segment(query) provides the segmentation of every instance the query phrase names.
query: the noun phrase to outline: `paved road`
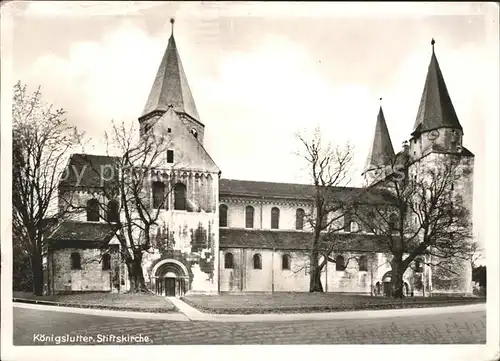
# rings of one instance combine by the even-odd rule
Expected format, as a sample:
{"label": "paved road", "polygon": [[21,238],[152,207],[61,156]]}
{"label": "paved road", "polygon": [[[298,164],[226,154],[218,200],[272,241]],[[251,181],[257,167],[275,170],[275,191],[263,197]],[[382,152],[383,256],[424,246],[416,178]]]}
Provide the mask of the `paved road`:
{"label": "paved road", "polygon": [[[478,311],[458,313],[445,313],[434,315],[417,315],[363,319],[345,319],[318,321],[250,322],[233,322],[175,321],[120,318],[21,308],[14,307],[14,345],[31,345],[56,344],[62,336],[69,336],[70,340],[59,342],[64,345],[85,344],[161,344],[165,345],[180,344],[451,344],[481,344],[486,342],[486,311]],[[117,340],[121,336],[126,339]]]}

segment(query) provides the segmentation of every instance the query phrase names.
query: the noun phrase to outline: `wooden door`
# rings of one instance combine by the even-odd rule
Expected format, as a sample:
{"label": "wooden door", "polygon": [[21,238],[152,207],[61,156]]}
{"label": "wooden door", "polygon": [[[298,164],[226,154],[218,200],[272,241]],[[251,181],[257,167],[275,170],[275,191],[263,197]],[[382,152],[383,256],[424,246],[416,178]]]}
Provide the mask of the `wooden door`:
{"label": "wooden door", "polygon": [[176,279],[174,278],[166,278],[165,280],[165,284],[166,296],[175,296],[176,294]]}

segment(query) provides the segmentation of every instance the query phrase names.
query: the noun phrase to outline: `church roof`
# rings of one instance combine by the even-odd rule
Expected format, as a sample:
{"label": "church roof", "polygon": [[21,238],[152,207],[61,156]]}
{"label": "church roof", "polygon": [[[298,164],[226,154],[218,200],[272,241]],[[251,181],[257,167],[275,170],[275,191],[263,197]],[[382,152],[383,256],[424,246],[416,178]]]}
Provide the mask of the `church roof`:
{"label": "church roof", "polygon": [[[220,179],[219,184],[219,193],[221,197],[225,196],[264,198],[282,199],[302,201],[312,201],[315,189],[313,185],[308,184],[286,183],[267,182],[227,179]],[[379,189],[364,188],[344,187],[331,187],[332,195],[340,202],[378,203],[393,203],[393,198],[386,192]]]}
{"label": "church roof", "polygon": [[[111,176],[107,174],[103,177],[101,176],[101,172],[110,172],[121,158],[117,157],[88,154],[82,154],[76,153],[71,155],[61,180],[58,186],[77,187],[83,187],[94,188],[106,186],[106,179],[110,179]],[[114,172],[117,177],[119,172]],[[104,177],[103,181],[100,180]]]}
{"label": "church roof", "polygon": [[167,47],[159,67],[143,112],[142,117],[156,111],[166,111],[171,104],[173,109],[178,112],[187,114],[199,122],[200,119],[182,64],[176,45],[172,30],[172,34],[169,39]]}
{"label": "church roof", "polygon": [[372,144],[368,155],[364,172],[374,169],[380,168],[387,165],[391,165],[394,160],[395,154],[394,150],[388,129],[382,107],[380,107],[375,128],[375,131]]}
{"label": "church roof", "polygon": [[114,236],[115,232],[108,223],[89,222],[69,221],[65,221],[48,237],[48,243],[50,248],[97,248],[107,246],[112,237]]}
{"label": "church roof", "polygon": [[434,49],[435,42],[433,38],[432,43],[432,54],[423,91],[414,126],[413,134],[431,130],[443,127],[462,129],[446,86]]}
{"label": "church roof", "polygon": [[89,222],[71,221],[65,221],[47,238],[54,240],[64,240],[68,241],[77,240],[83,241],[102,240],[109,240],[114,235],[114,231],[108,223]]}
{"label": "church roof", "polygon": [[[312,237],[312,233],[300,231],[253,230],[249,229],[219,228],[219,247],[223,249],[232,248],[253,248],[287,250],[309,250]],[[339,232],[334,235],[336,244],[333,250],[344,251],[363,251],[384,252],[388,252],[387,239],[381,236],[366,234],[361,234],[343,233]]]}

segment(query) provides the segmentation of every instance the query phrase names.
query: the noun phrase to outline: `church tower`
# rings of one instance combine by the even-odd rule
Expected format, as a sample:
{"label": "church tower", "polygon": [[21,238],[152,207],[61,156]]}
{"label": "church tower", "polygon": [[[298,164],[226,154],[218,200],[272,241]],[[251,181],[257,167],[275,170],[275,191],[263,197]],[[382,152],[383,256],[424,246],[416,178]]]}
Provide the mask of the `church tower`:
{"label": "church tower", "polygon": [[200,117],[197,110],[177,48],[176,42],[174,36],[174,19],[171,19],[171,33],[166,50],[160,64],[146,103],[143,113],[139,119],[141,135],[145,134],[169,108],[172,108],[194,136],[203,144],[204,132],[204,124],[200,121]]}
{"label": "church tower", "polygon": [[449,94],[436,56],[434,46],[435,42],[433,38],[432,43],[432,54],[422,95],[410,141],[410,156],[415,160],[420,158],[431,152],[443,152],[457,154],[461,154],[463,150],[462,146],[463,130],[456,113]]}
{"label": "church tower", "polygon": [[220,170],[203,146],[204,126],[200,119],[177,48],[173,30],[174,20],[171,18],[172,31],[167,47],[158,69],[143,112],[139,118],[141,139],[150,135],[154,136],[153,140],[167,140],[167,156],[165,162],[150,170],[151,178],[144,186],[146,194],[150,194],[153,211],[157,210],[159,215],[157,222],[158,230],[154,252],[146,254],[143,264],[144,272],[150,283],[150,289],[158,294],[165,295],[182,295],[186,293],[217,293],[218,285],[218,206]]}
{"label": "church tower", "polygon": [[392,165],[395,159],[395,154],[383,111],[381,105],[379,111],[377,118],[373,140],[366,162],[364,170],[362,174],[364,178],[365,186],[370,186],[385,178],[393,168]]}
{"label": "church tower", "polygon": [[[453,203],[460,202],[468,211],[472,227],[474,155],[468,149],[463,146],[463,130],[456,113],[446,86],[434,49],[435,41],[431,40],[432,52],[427,74],[409,146],[409,152],[410,165],[408,173],[410,177],[417,179],[428,170],[440,171],[453,164],[453,180],[450,186]],[[468,294],[472,292],[472,271],[468,262],[462,262],[458,265],[461,270],[459,276],[454,276],[443,283],[442,277],[432,277],[438,268],[429,271],[430,287],[435,292],[458,292]]]}

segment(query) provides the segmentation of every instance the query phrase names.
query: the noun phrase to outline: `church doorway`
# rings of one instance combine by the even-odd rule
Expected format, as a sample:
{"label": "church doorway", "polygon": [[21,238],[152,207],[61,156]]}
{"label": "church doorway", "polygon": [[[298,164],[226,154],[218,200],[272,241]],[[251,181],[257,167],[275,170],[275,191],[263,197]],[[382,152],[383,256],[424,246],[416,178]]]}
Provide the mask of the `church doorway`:
{"label": "church doorway", "polygon": [[184,295],[187,291],[188,277],[181,263],[177,261],[167,262],[161,262],[156,269],[154,277],[154,289],[156,294],[169,297],[179,297]]}
{"label": "church doorway", "polygon": [[170,272],[165,276],[164,280],[165,284],[165,295],[168,296],[176,296],[176,287],[177,279],[176,275]]}

